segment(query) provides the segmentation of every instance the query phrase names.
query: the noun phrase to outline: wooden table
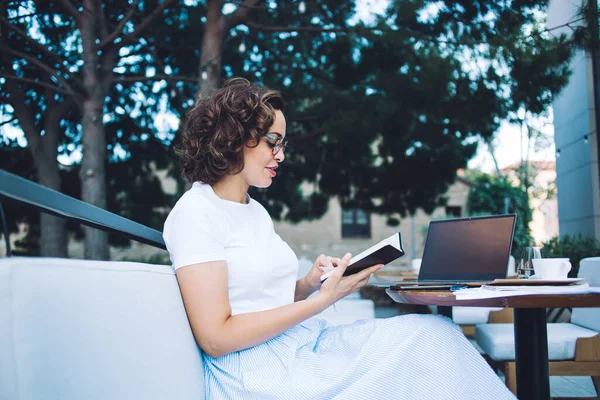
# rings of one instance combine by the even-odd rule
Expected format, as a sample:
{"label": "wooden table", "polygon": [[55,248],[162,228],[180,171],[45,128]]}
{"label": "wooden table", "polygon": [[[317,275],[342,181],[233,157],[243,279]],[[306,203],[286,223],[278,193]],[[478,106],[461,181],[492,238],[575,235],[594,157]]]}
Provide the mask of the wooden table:
{"label": "wooden table", "polygon": [[361,298],[372,300],[377,307],[386,306],[394,306],[394,303],[401,314],[409,313],[413,313],[417,311],[421,311],[427,307],[425,306],[417,306],[408,304],[396,303],[388,296],[385,290],[390,286],[408,280],[415,280],[419,277],[412,270],[404,269],[393,269],[389,270],[383,267],[383,269],[374,273],[374,278],[378,281],[374,284],[367,285],[360,289]]}
{"label": "wooden table", "polygon": [[521,400],[550,400],[547,332],[546,321],[546,308],[577,307],[600,307],[600,294],[569,294],[508,296],[483,299],[473,299],[457,300],[451,291],[393,291],[386,288],[386,292],[395,302],[407,304],[444,306],[448,307],[457,306],[488,307],[510,307],[514,309],[515,354],[517,383],[517,397]]}

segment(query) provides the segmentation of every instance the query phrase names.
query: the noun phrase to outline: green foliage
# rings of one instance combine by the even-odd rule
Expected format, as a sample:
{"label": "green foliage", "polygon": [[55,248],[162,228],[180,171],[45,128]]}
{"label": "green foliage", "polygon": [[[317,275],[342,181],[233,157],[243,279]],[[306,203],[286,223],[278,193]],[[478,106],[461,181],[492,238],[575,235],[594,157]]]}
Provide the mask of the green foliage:
{"label": "green foliage", "polygon": [[[429,211],[444,203],[444,195],[459,168],[463,168],[477,150],[472,137],[491,137],[503,119],[508,119],[521,107],[535,111],[545,109],[550,103],[550,92],[558,92],[567,79],[570,48],[564,37],[555,38],[527,28],[539,26],[538,17],[546,6],[546,0],[511,3],[483,0],[474,5],[470,0],[443,3],[423,0],[393,0],[384,14],[370,23],[348,24],[355,12],[355,3],[330,0],[315,0],[301,14],[294,0],[277,1],[277,7],[259,7],[248,10],[248,18],[253,24],[235,26],[226,37],[222,60],[224,77],[242,76],[282,90],[287,102],[286,113],[290,142],[281,175],[268,191],[256,190],[252,195],[263,203],[274,217],[294,221],[317,218],[324,213],[329,197],[338,197],[344,205],[388,215],[407,215],[419,208]],[[188,3],[189,7],[172,11],[153,27],[162,33],[154,37],[164,64],[169,65],[177,76],[197,71],[199,60],[180,48],[194,45],[193,38],[203,36],[203,24],[189,24],[189,15],[200,16],[205,12],[204,2]],[[182,114],[188,106],[177,97],[171,100],[172,109]],[[465,61],[474,57],[487,60],[469,71]],[[298,187],[308,182],[317,190],[304,196]],[[243,53],[237,50],[242,42],[247,50]],[[424,10],[436,10],[423,19]],[[268,27],[287,27],[282,31]]]}
{"label": "green foliage", "polygon": [[[4,51],[0,66],[0,116],[10,121],[10,117],[16,117],[6,125],[18,129],[28,125],[31,129],[26,134],[36,131],[44,141],[49,134],[44,132],[44,124],[52,110],[72,98],[76,98],[60,121],[60,136],[57,140],[59,155],[70,155],[75,152],[81,152],[81,106],[88,95],[82,87],[82,70],[81,35],[76,29],[76,25],[63,6],[52,1],[6,4],[0,7],[0,15],[3,33],[0,37],[0,46],[7,46],[11,51]],[[106,160],[107,192],[107,206],[108,210],[157,229],[162,229],[167,207],[172,206],[173,200],[163,192],[155,173],[156,169],[168,169],[173,158],[168,149],[169,138],[159,134],[154,122],[165,88],[144,79],[143,73],[158,61],[151,58],[136,56],[146,44],[133,40],[131,45],[124,46],[118,57],[115,74],[126,76],[137,75],[140,80],[120,79],[112,86],[106,102],[104,121],[108,156]],[[31,180],[37,180],[31,151],[9,140],[2,129],[0,133],[0,167]],[[33,249],[39,238],[39,213],[20,206],[10,205],[7,214],[9,226],[14,233],[17,221],[29,224],[29,233],[23,242]],[[61,185],[60,192],[80,199],[82,189],[78,176],[80,166],[76,163],[68,166],[60,165]],[[128,0],[103,2],[103,11],[107,20],[118,21],[133,8]],[[156,1],[147,0],[141,13],[134,13],[128,24],[134,26],[157,6]],[[130,241],[110,234],[110,242],[114,245],[128,245]],[[80,225],[68,224],[70,231],[75,233],[75,238],[81,238],[82,232]],[[12,51],[28,54],[34,58],[34,62]],[[26,110],[17,113],[17,104],[26,106]],[[42,142],[42,147],[54,143],[49,139]],[[39,148],[38,152],[48,151],[51,155],[51,149]],[[56,76],[52,77],[47,72],[53,70]],[[12,79],[11,76],[18,76],[25,79]],[[31,34],[24,37],[23,32]]]}
{"label": "green foliage", "polygon": [[[508,119],[521,107],[536,112],[550,105],[550,93],[559,91],[567,79],[571,47],[564,37],[544,36],[537,27],[547,1],[500,2],[493,0],[440,2],[424,0],[393,0],[386,11],[371,23],[351,23],[357,3],[328,0],[308,1],[305,12],[299,12],[297,0],[283,0],[244,9],[248,12],[239,25],[227,29],[221,56],[223,77],[242,76],[282,90],[287,102],[286,113],[290,143],[281,172],[269,191],[257,190],[252,193],[273,215],[293,222],[322,216],[331,197],[339,197],[343,205],[389,215],[407,215],[419,208],[429,211],[444,203],[444,196],[456,173],[477,152],[473,138],[492,136],[503,119]],[[206,1],[176,1],[134,40],[130,41],[119,51],[114,83],[105,104],[105,123],[109,158],[107,171],[108,207],[112,211],[158,228],[165,208],[174,200],[162,193],[151,164],[170,170],[173,176],[180,179],[172,148],[178,129],[159,132],[153,121],[162,108],[181,119],[192,104],[200,80],[199,64],[206,25]],[[36,57],[37,64],[5,51],[0,73],[21,78],[0,80],[0,112],[8,118],[16,117],[12,108],[1,106],[13,101],[4,89],[8,82],[19,86],[38,125],[43,122],[49,96],[59,104],[68,96],[59,75],[78,95],[78,105],[87,94],[81,92],[81,50],[75,23],[58,1],[30,2],[22,10],[16,1],[4,5],[2,46]],[[161,2],[154,0],[101,2],[106,20],[116,27],[126,14],[128,34]],[[66,154],[79,149],[81,135],[77,107],[65,117],[59,151]],[[307,196],[299,188],[308,182],[316,190]],[[20,32],[40,31],[26,39]],[[118,148],[125,150],[125,157],[116,156]],[[531,217],[522,210],[518,220]],[[152,78],[153,73],[169,79]],[[241,42],[247,50],[239,52]],[[17,119],[11,125],[24,124]]]}
{"label": "green foliage", "polygon": [[[532,211],[530,207],[527,192],[520,187],[516,187],[506,180],[485,174],[472,177],[476,184],[470,189],[467,205],[470,215],[516,213],[517,217],[511,252],[515,258],[519,257],[523,248],[531,244],[533,240],[529,230],[529,224],[532,219]],[[506,207],[506,199],[508,199],[508,210]]]}
{"label": "green foliage", "polygon": [[600,242],[596,239],[592,237],[586,237],[580,233],[575,235],[566,234],[561,236],[554,237],[543,243],[544,249],[545,257],[568,257],[573,267],[569,273],[569,277],[577,277],[579,266],[581,259],[589,257],[600,256]]}

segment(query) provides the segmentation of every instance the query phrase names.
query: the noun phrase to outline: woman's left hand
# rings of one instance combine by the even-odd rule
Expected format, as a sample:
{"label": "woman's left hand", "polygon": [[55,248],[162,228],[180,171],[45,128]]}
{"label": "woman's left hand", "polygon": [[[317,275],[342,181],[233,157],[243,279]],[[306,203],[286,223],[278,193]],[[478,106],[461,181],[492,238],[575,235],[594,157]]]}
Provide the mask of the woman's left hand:
{"label": "woman's left hand", "polygon": [[306,284],[314,291],[318,290],[321,284],[320,276],[324,274],[320,267],[336,267],[340,264],[341,260],[340,258],[327,256],[321,253],[317,258],[312,267],[308,273],[304,278]]}

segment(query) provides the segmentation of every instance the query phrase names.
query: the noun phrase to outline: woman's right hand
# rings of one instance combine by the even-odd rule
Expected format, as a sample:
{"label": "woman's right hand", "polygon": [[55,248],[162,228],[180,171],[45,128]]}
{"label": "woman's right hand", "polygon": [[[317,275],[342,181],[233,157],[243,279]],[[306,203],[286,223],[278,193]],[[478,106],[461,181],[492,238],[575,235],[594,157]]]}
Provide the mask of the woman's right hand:
{"label": "woman's right hand", "polygon": [[367,284],[370,275],[383,267],[383,264],[376,264],[357,273],[344,277],[343,275],[348,266],[352,255],[348,252],[340,261],[333,272],[321,286],[319,296],[323,296],[328,304],[332,304],[344,297],[352,293],[357,291]]}

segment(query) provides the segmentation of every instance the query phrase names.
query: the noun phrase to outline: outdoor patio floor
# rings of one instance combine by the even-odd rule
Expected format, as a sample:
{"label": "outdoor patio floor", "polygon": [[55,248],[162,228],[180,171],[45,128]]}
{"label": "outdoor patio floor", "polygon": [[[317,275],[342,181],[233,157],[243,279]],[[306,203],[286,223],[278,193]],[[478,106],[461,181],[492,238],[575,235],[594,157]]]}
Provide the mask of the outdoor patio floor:
{"label": "outdoor patio floor", "polygon": [[[565,377],[561,376],[550,376],[550,391],[551,397],[566,397],[583,398],[588,397],[593,398],[597,396],[593,383],[590,377],[569,376]],[[469,339],[476,349],[482,352],[481,348],[477,345],[473,339]],[[499,375],[504,382],[504,375],[500,371]]]}
{"label": "outdoor patio floor", "polygon": [[569,377],[551,376],[550,379],[551,396],[556,397],[596,397],[596,393],[590,377]]}

